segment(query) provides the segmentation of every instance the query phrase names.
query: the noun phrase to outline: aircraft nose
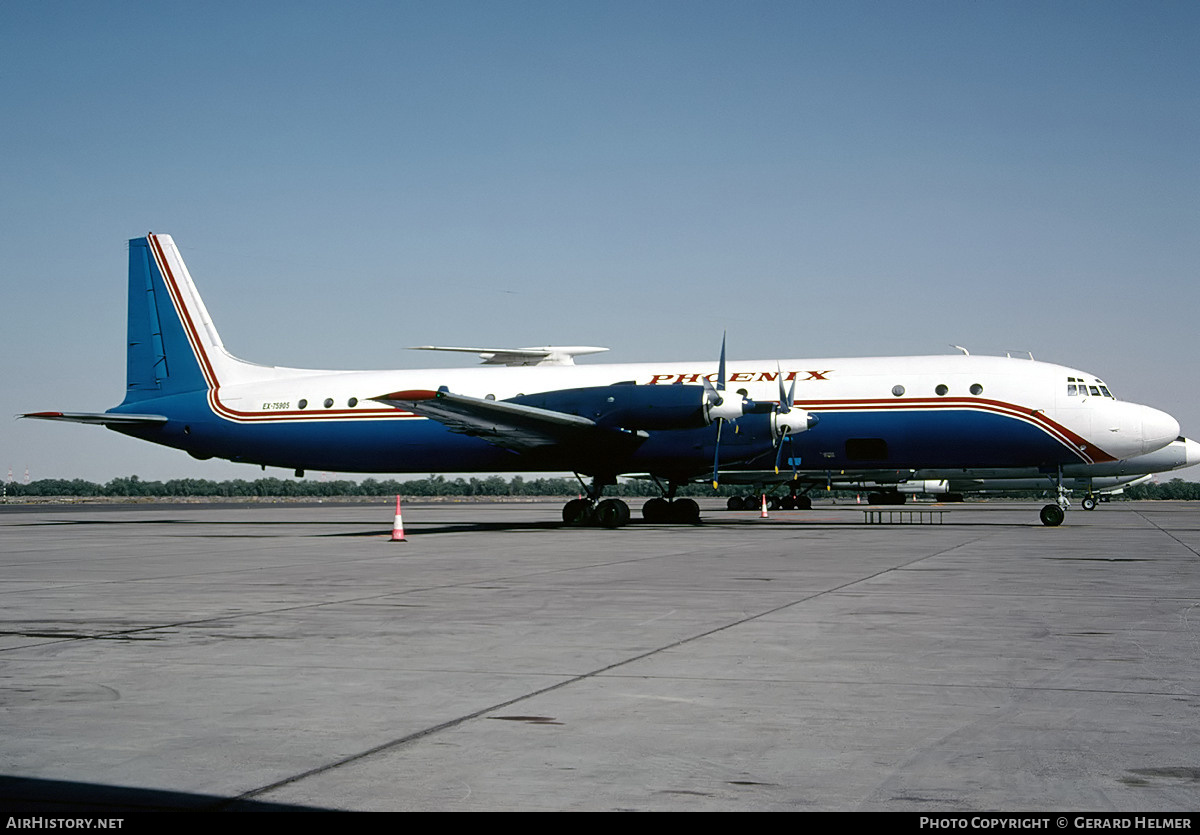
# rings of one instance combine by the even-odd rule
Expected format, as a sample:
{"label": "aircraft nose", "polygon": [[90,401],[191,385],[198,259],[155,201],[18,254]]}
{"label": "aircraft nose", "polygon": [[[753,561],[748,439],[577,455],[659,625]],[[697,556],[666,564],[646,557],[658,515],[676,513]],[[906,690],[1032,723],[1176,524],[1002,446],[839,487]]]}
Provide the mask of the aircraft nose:
{"label": "aircraft nose", "polygon": [[1184,445],[1186,466],[1192,466],[1200,463],[1200,443],[1183,437],[1182,441]]}
{"label": "aircraft nose", "polygon": [[[1180,426],[1176,419],[1164,412],[1150,407],[1141,406],[1141,424],[1142,428],[1141,437],[1142,452],[1146,453],[1159,449],[1176,440],[1180,435]],[[1200,461],[1200,444],[1194,452],[1188,447],[1188,453],[1189,461],[1193,454],[1197,454],[1197,460]]]}

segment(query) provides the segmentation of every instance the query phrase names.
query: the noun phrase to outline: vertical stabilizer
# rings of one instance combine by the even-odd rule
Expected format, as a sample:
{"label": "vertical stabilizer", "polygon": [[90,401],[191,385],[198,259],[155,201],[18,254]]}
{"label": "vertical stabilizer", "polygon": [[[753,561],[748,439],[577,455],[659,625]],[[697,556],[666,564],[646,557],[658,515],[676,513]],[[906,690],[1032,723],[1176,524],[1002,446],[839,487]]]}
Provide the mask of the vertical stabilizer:
{"label": "vertical stabilizer", "polygon": [[170,235],[150,235],[129,241],[129,260],[127,366],[126,403],[192,391],[216,388],[222,381],[229,382],[241,362],[227,353]]}

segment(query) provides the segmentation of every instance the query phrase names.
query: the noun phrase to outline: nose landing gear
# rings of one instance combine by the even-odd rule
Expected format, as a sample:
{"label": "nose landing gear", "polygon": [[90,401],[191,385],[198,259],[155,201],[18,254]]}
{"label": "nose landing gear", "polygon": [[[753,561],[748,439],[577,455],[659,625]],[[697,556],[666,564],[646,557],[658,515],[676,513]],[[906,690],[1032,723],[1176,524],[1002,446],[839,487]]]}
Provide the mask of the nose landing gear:
{"label": "nose landing gear", "polygon": [[1061,525],[1065,517],[1065,511],[1070,505],[1066,489],[1063,484],[1062,466],[1059,466],[1057,472],[1057,498],[1055,504],[1048,504],[1043,507],[1040,513],[1040,517],[1042,524],[1048,527],[1055,527]]}

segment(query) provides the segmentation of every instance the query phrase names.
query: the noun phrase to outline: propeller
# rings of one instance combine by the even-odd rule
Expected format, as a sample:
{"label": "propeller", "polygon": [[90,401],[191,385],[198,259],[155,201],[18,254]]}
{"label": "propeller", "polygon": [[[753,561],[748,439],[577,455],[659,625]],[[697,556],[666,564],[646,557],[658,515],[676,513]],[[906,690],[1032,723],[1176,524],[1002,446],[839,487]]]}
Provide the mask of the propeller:
{"label": "propeller", "polygon": [[721,432],[725,420],[734,420],[741,415],[740,408],[735,416],[726,405],[726,334],[723,332],[718,369],[718,379],[715,388],[706,376],[702,378],[706,395],[707,409],[710,419],[716,421],[717,427],[714,455],[712,482],[714,490],[718,489],[719,477],[719,452]]}
{"label": "propeller", "polygon": [[[774,410],[772,428],[776,436],[775,474],[779,474],[784,442],[788,444],[789,451],[792,451],[792,438],[795,434],[813,428],[819,421],[819,417],[794,406],[796,380],[794,375],[789,389],[785,392],[782,372],[777,363],[779,394],[779,401]],[[795,478],[797,470],[796,460],[794,454],[790,456],[793,476]]]}
{"label": "propeller", "polygon": [[[784,381],[781,369],[777,363],[777,376],[779,388],[779,401],[775,411],[775,426],[778,433],[777,446],[777,451],[774,468],[776,474],[779,473],[784,441],[788,443],[789,450],[792,449],[791,437],[792,433],[792,428],[789,422],[784,422],[779,419],[790,414],[794,403],[795,385],[795,377],[793,377],[790,388],[785,392],[784,387]],[[794,477],[796,473],[795,458],[793,454],[790,458]]]}
{"label": "propeller", "polygon": [[732,422],[746,414],[769,412],[772,408],[768,403],[758,404],[745,395],[730,397],[726,390],[726,334],[723,332],[718,368],[716,386],[705,377],[702,378],[706,397],[706,413],[710,421],[717,423],[712,480],[713,488],[717,489],[719,485],[719,453],[722,428],[725,422]]}

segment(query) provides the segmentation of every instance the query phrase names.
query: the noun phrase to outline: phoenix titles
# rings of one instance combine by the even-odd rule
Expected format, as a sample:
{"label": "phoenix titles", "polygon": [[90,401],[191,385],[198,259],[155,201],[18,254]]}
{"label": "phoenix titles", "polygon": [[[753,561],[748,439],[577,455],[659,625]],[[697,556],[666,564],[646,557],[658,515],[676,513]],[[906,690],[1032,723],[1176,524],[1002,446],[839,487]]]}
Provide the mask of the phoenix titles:
{"label": "phoenix titles", "polygon": [[[777,382],[782,377],[782,382],[819,380],[827,381],[833,370],[808,370],[810,371],[770,372],[736,372],[728,375],[727,383]],[[656,374],[650,379],[649,385],[670,384],[698,384],[702,378],[713,383],[717,382],[718,373],[703,374]]]}

